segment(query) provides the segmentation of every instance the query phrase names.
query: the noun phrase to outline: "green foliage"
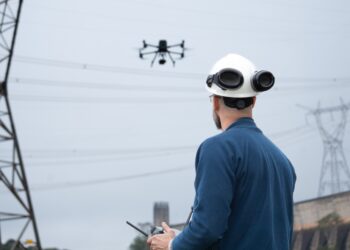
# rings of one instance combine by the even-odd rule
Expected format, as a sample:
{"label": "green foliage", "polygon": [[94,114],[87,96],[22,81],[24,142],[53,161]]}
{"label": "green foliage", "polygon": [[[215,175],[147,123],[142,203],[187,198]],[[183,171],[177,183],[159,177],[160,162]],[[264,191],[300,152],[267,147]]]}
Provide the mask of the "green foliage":
{"label": "green foliage", "polygon": [[15,250],[21,250],[25,249],[19,242],[17,245],[15,240],[8,240],[5,244],[1,246],[1,250],[10,250],[12,249],[14,245],[16,245],[14,249]]}
{"label": "green foliage", "polygon": [[132,243],[129,247],[129,250],[149,250],[149,248],[147,244],[147,240],[144,236],[138,235],[140,236],[135,237],[134,241]]}
{"label": "green foliage", "polygon": [[338,225],[338,224],[342,223],[342,220],[338,213],[334,212],[331,213],[322,218],[318,221],[318,226],[321,228],[326,228]]}
{"label": "green foliage", "polygon": [[[37,247],[33,246],[29,246],[28,248],[24,247],[21,243],[18,243],[16,244],[16,241],[12,239],[10,239],[4,244],[0,246],[0,250],[12,250],[13,246],[16,245],[15,247],[14,250],[37,250]],[[42,250],[60,250],[57,248],[45,248]]]}

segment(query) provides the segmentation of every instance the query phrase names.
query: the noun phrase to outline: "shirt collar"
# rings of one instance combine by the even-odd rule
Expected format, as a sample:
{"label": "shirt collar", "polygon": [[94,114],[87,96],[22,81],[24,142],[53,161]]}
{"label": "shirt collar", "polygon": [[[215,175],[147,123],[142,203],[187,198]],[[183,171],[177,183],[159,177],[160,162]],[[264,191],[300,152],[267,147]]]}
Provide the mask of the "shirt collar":
{"label": "shirt collar", "polygon": [[231,129],[235,127],[256,127],[256,125],[253,119],[249,117],[242,117],[244,118],[240,118],[234,122],[229,126],[228,127],[226,130],[226,131]]}

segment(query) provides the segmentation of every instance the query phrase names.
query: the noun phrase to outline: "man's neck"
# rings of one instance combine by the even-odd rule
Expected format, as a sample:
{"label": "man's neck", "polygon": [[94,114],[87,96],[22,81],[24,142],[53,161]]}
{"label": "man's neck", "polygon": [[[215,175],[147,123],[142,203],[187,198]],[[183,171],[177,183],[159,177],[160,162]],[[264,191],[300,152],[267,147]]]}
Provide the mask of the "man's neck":
{"label": "man's neck", "polygon": [[238,116],[230,117],[221,120],[222,131],[225,131],[230,125],[234,123],[238,120],[242,118],[252,118],[252,114],[245,114],[247,115],[242,115]]}

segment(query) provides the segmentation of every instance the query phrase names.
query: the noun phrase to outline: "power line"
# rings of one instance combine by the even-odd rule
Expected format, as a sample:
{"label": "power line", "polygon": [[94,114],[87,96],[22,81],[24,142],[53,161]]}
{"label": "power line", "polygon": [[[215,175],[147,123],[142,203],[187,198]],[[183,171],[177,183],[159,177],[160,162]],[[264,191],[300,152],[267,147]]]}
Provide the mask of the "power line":
{"label": "power line", "polygon": [[[154,76],[158,77],[181,78],[202,81],[206,79],[207,74],[202,73],[180,72],[163,71],[155,70],[148,70],[137,68],[132,68],[116,66],[101,65],[71,61],[68,61],[52,59],[35,57],[23,56],[18,55],[14,57],[14,60],[23,63],[46,66],[64,68],[93,71],[100,71],[125,74],[136,75]],[[346,87],[350,81],[350,77],[308,77],[286,76],[283,77],[277,76],[275,81],[288,82],[314,82],[318,84],[321,82],[328,84],[330,83],[337,84],[347,84]],[[31,82],[32,84],[35,80],[39,80],[38,82],[50,81],[52,85],[53,84],[63,81],[52,80],[48,80],[28,78],[22,78],[23,81]],[[70,81],[65,84],[72,83],[75,85],[80,85],[86,82],[74,82]],[[12,80],[20,82],[21,78],[17,77],[13,77]],[[295,88],[300,86],[290,85],[289,88]],[[319,85],[309,86],[316,89]]]}
{"label": "power line", "polygon": [[299,131],[308,127],[306,125],[302,125],[300,126],[299,126],[289,129],[273,133],[268,135],[270,137],[275,137],[279,138],[285,136],[285,135],[289,136],[296,132],[301,132]]}
{"label": "power line", "polygon": [[167,174],[180,172],[192,169],[194,168],[190,167],[186,166],[187,167],[179,167],[165,170],[155,171],[138,174],[129,175],[123,176],[118,176],[114,177],[97,179],[80,181],[68,182],[51,184],[33,185],[30,190],[37,191],[42,191],[62,189],[66,189],[89,186],[103,184],[118,182],[123,181],[136,179],[155,176]]}
{"label": "power line", "polygon": [[299,142],[304,140],[313,135],[316,133],[314,128],[310,127],[309,128],[308,130],[305,130],[298,134],[294,135],[291,136],[283,139],[280,139],[274,140],[278,143],[285,144],[283,145],[290,146],[294,146],[298,145],[300,146]]}
{"label": "power line", "polygon": [[50,149],[52,150],[46,149],[26,149],[23,151],[30,153],[42,153],[46,155],[52,153],[58,153],[64,155],[70,154],[75,155],[84,155],[89,156],[98,154],[101,155],[119,154],[128,155],[133,154],[131,155],[142,153],[157,153],[167,151],[172,151],[170,152],[177,151],[190,150],[195,148],[198,146],[192,145],[185,145],[181,146],[176,146],[154,147],[137,148],[117,149]]}
{"label": "power line", "polygon": [[[148,155],[164,153],[178,153],[190,151],[198,147],[195,146],[180,146],[178,147],[151,148],[120,149],[122,150],[86,150],[82,149],[70,150],[59,149],[45,150],[24,150],[26,153],[25,157],[31,158],[34,156],[42,158],[53,158],[57,157],[62,158],[73,158],[75,159],[81,157],[89,158],[102,157],[133,157],[146,154]],[[6,153],[4,150],[2,153]]]}
{"label": "power line", "polygon": [[27,164],[32,167],[47,166],[53,166],[57,165],[61,166],[66,165],[71,165],[78,166],[79,164],[83,164],[83,166],[89,165],[97,163],[109,162],[132,161],[148,158],[156,158],[170,156],[177,154],[191,153],[191,151],[180,151],[178,152],[163,152],[148,154],[129,155],[109,157],[104,156],[103,158],[95,158],[97,157],[90,158],[84,157],[86,158],[74,158],[66,159],[58,158],[55,160],[48,161],[48,160],[37,159],[37,161],[33,162],[30,163],[32,164]]}
{"label": "power line", "polygon": [[[141,148],[118,150],[107,150],[103,151],[99,150],[83,150],[78,153],[77,151],[63,150],[55,150],[25,151],[26,152],[38,152],[34,158],[31,154],[26,155],[26,160],[31,163],[26,166],[35,167],[42,167],[59,165],[60,166],[72,166],[70,165],[78,166],[82,164],[84,166],[97,163],[110,162],[131,161],[149,158],[153,158],[171,156],[178,154],[190,153],[198,147],[195,146],[178,146],[180,147],[146,148]],[[4,163],[2,167],[11,167],[11,165]],[[99,168],[102,165],[98,165]]]}
{"label": "power line", "polygon": [[[52,184],[46,185],[48,184],[39,185],[32,187],[32,190],[39,191],[62,189],[87,186],[102,184],[121,181],[134,179],[148,177],[165,174],[183,171],[191,169],[190,167],[182,167],[176,168],[166,170],[150,172],[132,175],[122,176],[109,178],[105,178],[92,180],[79,181],[60,183]],[[310,132],[310,130],[306,130],[305,131],[305,126],[299,126],[294,128],[283,131],[278,132],[270,136],[277,136],[277,137],[285,135],[289,133],[294,133],[301,130],[302,132],[292,137],[298,139],[303,139],[306,135],[310,135],[316,131],[312,127]]]}
{"label": "power line", "polygon": [[[272,90],[277,91],[288,91],[293,90],[308,89],[312,89],[314,92],[320,90],[318,89],[327,88],[337,88],[350,87],[350,78],[335,78],[327,77],[321,78],[299,77],[285,77],[281,78],[276,78],[276,81],[283,82],[300,82],[309,83],[306,85],[307,84],[299,85],[294,84],[286,85],[279,85],[275,86]],[[309,84],[311,83],[309,82],[313,83],[315,84]]]}
{"label": "power line", "polygon": [[167,84],[165,87],[164,85],[134,84],[130,83],[126,84],[114,83],[98,82],[76,81],[53,80],[34,78],[13,77],[9,79],[11,83],[17,84],[28,85],[26,84],[41,86],[54,87],[77,88],[91,89],[112,90],[126,90],[149,91],[153,91],[151,92],[157,91],[174,93],[175,92],[197,92],[203,86],[198,86],[178,85],[176,86]]}
{"label": "power line", "polygon": [[[40,155],[37,154],[37,159],[29,165],[33,167],[39,166],[68,165],[91,164],[105,162],[115,162],[129,160],[137,160],[146,158],[163,157],[181,153],[190,153],[197,147],[193,146],[189,147],[180,147],[160,148],[156,150],[149,149],[140,151],[140,149],[136,149],[128,151],[119,151],[119,153],[111,151],[88,151],[80,152],[80,154],[76,154],[72,151],[46,151],[48,150],[39,151]],[[283,142],[288,142],[298,140],[302,139],[306,136],[311,135],[315,130],[304,125],[305,126],[299,126],[294,128],[268,135],[270,137],[275,137],[274,141]],[[35,160],[32,155],[28,155],[26,160]],[[44,160],[49,158],[58,159],[54,161],[50,161]],[[55,152],[53,156],[50,152]]]}
{"label": "power line", "polygon": [[[166,86],[162,85],[156,85],[134,84],[130,83],[126,84],[114,83],[98,82],[76,81],[54,80],[35,78],[15,77],[10,78],[11,83],[18,84],[27,85],[27,84],[40,86],[51,87],[78,88],[89,89],[112,90],[116,90],[120,91],[127,90],[148,91],[155,92],[159,91],[172,93],[176,92],[187,93],[191,92],[198,93],[202,86],[190,86],[185,84],[177,85],[176,86],[167,84]],[[277,79],[283,82],[315,82],[315,84],[301,85],[289,84],[291,85],[281,85],[273,87],[273,91],[285,91],[307,89],[319,90],[325,88],[335,88],[350,87],[350,78],[325,78],[295,77],[282,77]]]}
{"label": "power line", "polygon": [[65,68],[103,72],[118,73],[120,74],[137,75],[156,77],[171,77],[188,79],[195,80],[201,80],[205,79],[206,75],[198,73],[182,72],[176,72],[153,70],[146,70],[138,68],[132,68],[117,66],[111,66],[94,64],[77,62],[71,61],[57,60],[41,58],[15,55],[14,59],[15,61],[28,64],[34,64],[52,67]]}
{"label": "power line", "polygon": [[[279,143],[284,143],[282,144],[288,143],[288,147],[290,145],[297,145],[296,143],[302,140],[304,140],[308,137],[312,135],[315,135],[318,131],[318,129],[308,124],[301,126],[299,126],[294,128],[279,132],[273,134],[272,137],[278,136],[273,140]],[[329,122],[323,123],[327,126],[330,122],[330,120]]]}
{"label": "power line", "polygon": [[[138,160],[146,158],[164,157],[176,154],[190,153],[197,147],[193,146],[181,146],[177,147],[149,148],[127,149],[114,151],[112,150],[88,150],[80,151],[78,155],[76,151],[66,150],[36,150],[32,151],[43,155],[38,155],[36,161],[32,161],[28,165],[32,167],[52,167],[56,165],[61,166],[70,166],[74,165],[75,167],[91,165],[92,164],[107,162],[118,162],[123,161]],[[295,145],[295,143],[301,139],[305,139],[305,136],[311,135],[315,130],[304,125],[282,131],[269,135],[269,137],[275,137],[278,142],[288,143],[288,145]],[[2,167],[12,167],[4,162]],[[34,158],[28,156],[27,160],[36,158]],[[49,158],[55,159],[57,160],[45,160]],[[55,155],[49,154],[51,153],[55,153]],[[101,165],[97,166],[101,168]]]}
{"label": "power line", "polygon": [[[53,161],[46,161],[32,162],[31,167],[37,167],[42,166],[42,167],[59,165],[60,167],[66,165],[72,166],[70,165],[78,166],[79,164],[83,164],[83,166],[89,165],[97,163],[102,163],[107,162],[114,163],[122,161],[131,161],[149,158],[157,158],[174,155],[176,153],[164,152],[162,153],[146,155],[139,155],[131,157],[131,156],[128,157],[124,156],[112,158],[108,158],[106,157],[99,159],[77,159],[63,160],[61,159]],[[101,168],[101,165],[97,166]]]}
{"label": "power line", "polygon": [[184,98],[186,97],[163,97],[165,96],[159,97],[74,97],[52,96],[28,95],[11,95],[12,100],[15,101],[45,102],[60,103],[83,104],[92,104],[90,103],[98,104],[109,104],[113,103],[118,104],[167,104],[178,103],[202,101],[205,98],[201,97],[196,98],[192,97]]}
{"label": "power line", "polygon": [[[182,96],[152,96],[145,96],[139,97],[135,96],[125,97],[126,96],[118,97],[97,97],[75,96],[66,96],[34,95],[30,95],[12,94],[11,97],[13,101],[20,102],[38,102],[53,103],[76,104],[92,104],[90,103],[99,104],[158,104],[168,104],[189,102],[194,103],[203,101],[205,98],[202,96],[190,96],[186,97]],[[295,91],[300,91],[300,89],[309,88],[308,85],[307,87],[294,88]],[[338,85],[338,87],[350,87],[350,85],[343,84],[342,86]],[[330,88],[334,89],[335,86],[323,86],[326,88]],[[277,92],[282,90],[280,88],[277,90],[272,90]],[[178,91],[183,93],[187,91],[184,88],[184,92]],[[166,89],[162,89],[162,91],[167,91]],[[273,97],[279,97],[277,94]],[[319,87],[318,90],[322,90]],[[289,94],[293,94],[290,91]],[[195,93],[194,91],[191,93]],[[309,87],[314,88],[316,87]],[[200,94],[200,92],[197,93]]]}
{"label": "power line", "polygon": [[[188,170],[193,168],[187,167],[181,167],[179,168],[175,168],[167,170],[157,171],[138,174],[118,177],[107,178],[91,180],[79,181],[61,183],[46,185],[46,184],[34,186],[33,185],[32,190],[37,191],[41,191],[61,189],[71,188],[102,184],[121,181],[134,179],[139,178],[147,177],[164,174],[178,172]],[[305,126],[299,126],[294,128],[279,132],[274,135],[282,135],[287,133],[291,131],[296,131],[300,128],[301,128]]]}

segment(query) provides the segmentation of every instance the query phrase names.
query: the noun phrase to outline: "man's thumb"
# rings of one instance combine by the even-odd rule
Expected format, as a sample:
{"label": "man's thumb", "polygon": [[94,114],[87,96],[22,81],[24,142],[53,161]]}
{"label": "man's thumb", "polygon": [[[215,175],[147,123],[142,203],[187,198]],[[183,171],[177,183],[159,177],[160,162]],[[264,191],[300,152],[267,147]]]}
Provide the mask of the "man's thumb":
{"label": "man's thumb", "polygon": [[164,222],[162,222],[162,228],[163,228],[165,232],[170,233],[168,232],[172,232],[172,229]]}

